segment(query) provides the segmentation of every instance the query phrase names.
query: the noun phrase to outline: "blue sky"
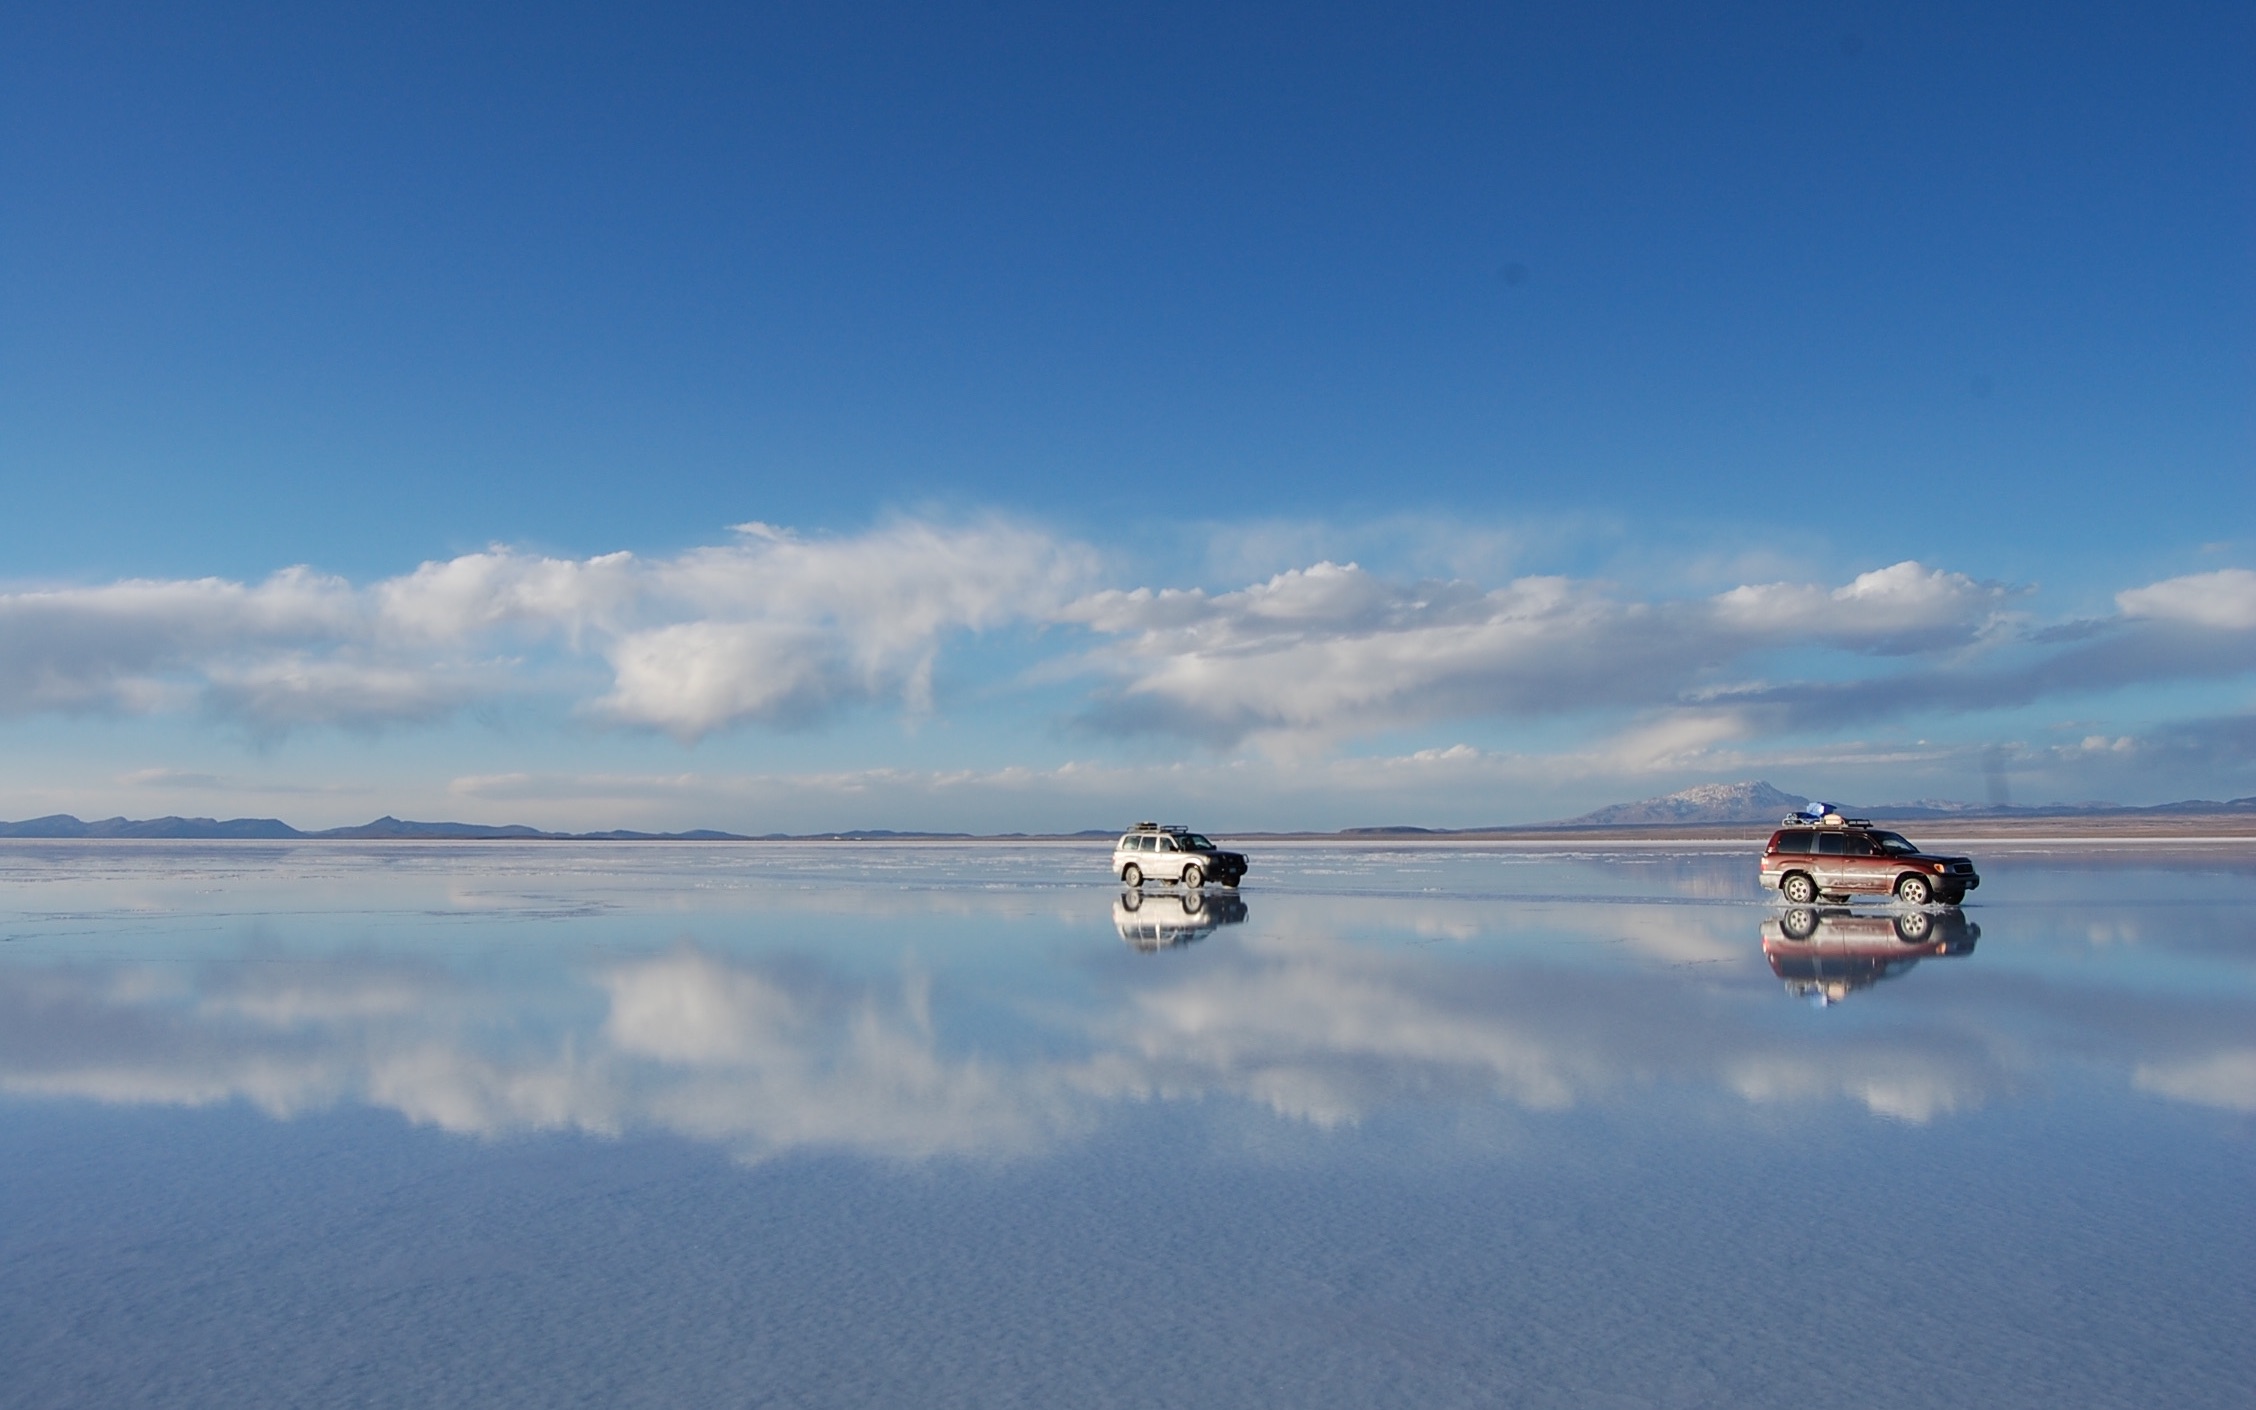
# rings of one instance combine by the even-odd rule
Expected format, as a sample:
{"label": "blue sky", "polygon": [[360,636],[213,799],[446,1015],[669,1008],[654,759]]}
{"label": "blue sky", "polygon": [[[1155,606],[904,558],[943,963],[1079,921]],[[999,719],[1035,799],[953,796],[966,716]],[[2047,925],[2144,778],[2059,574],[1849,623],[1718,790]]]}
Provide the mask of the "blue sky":
{"label": "blue sky", "polygon": [[1165,812],[1225,827],[1526,821],[1720,778],[1853,798],[2161,799],[2256,794],[2256,502],[2250,491],[2256,16],[2239,6],[1035,7],[1000,3],[890,7],[16,7],[0,30],[0,815],[194,812],[344,823],[385,811],[580,825],[1079,827]]}

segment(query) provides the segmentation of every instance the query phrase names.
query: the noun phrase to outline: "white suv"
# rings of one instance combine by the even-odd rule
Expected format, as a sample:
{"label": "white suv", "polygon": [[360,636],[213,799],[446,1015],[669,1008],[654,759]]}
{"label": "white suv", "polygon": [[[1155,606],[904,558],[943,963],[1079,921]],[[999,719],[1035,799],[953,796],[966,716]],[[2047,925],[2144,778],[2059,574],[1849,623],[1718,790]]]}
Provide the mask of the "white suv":
{"label": "white suv", "polygon": [[1186,887],[1199,887],[1209,880],[1235,888],[1246,871],[1246,860],[1242,853],[1221,850],[1205,837],[1176,825],[1163,825],[1142,822],[1118,840],[1112,861],[1113,870],[1127,887],[1138,887],[1146,880],[1179,882]]}

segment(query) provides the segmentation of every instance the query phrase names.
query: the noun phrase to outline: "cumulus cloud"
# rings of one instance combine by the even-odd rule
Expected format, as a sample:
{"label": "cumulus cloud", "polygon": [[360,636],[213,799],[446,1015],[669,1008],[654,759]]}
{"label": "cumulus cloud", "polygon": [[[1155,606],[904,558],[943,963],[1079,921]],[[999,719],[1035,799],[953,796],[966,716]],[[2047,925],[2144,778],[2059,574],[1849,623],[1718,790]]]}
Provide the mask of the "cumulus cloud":
{"label": "cumulus cloud", "polygon": [[248,721],[264,733],[311,725],[370,726],[435,719],[477,699],[506,691],[507,675],[496,666],[441,662],[419,662],[361,658],[358,653],[290,651],[243,663],[213,663],[204,670],[204,702],[223,715]]}
{"label": "cumulus cloud", "polygon": [[[617,720],[660,727],[691,739],[738,719],[786,723],[809,720],[849,694],[873,694],[886,683],[881,672],[857,675],[833,634],[795,622],[688,622],[630,635],[609,649],[616,685],[598,706]],[[919,662],[908,695],[919,704],[929,691],[928,662]]]}
{"label": "cumulus cloud", "polygon": [[158,708],[176,697],[179,678],[204,670],[251,664],[272,655],[359,636],[367,626],[365,604],[345,581],[293,567],[253,586],[216,579],[162,581],[130,580],[104,586],[0,594],[0,714],[119,709],[134,711]]}
{"label": "cumulus cloud", "polygon": [[[254,586],[217,580],[148,581],[0,594],[0,713],[153,711],[197,705],[266,732],[313,724],[377,725],[433,719],[468,704],[553,688],[577,695],[596,716],[692,738],[742,722],[800,723],[843,704],[895,698],[913,710],[929,706],[935,657],[951,635],[1046,618],[1086,582],[1090,554],[1036,531],[997,521],[956,527],[906,522],[843,538],[801,539],[763,525],[742,525],[735,542],[651,560],[624,552],[566,560],[501,547],[432,564],[364,588],[295,567]],[[609,691],[588,699],[571,664],[591,657],[609,666]]]}
{"label": "cumulus cloud", "polygon": [[1806,639],[1879,651],[1910,652],[1962,644],[1980,627],[1993,621],[2008,594],[2002,587],[1907,561],[1861,574],[1839,588],[1779,582],[1735,588],[1713,599],[1715,621],[1772,640]]}
{"label": "cumulus cloud", "polygon": [[1910,560],[1829,582],[1757,581],[1705,596],[1638,596],[1599,581],[1533,575],[1502,583],[1389,577],[1349,562],[1319,561],[1231,590],[1100,585],[1095,550],[1036,528],[997,519],[951,525],[904,520],[850,535],[811,538],[748,522],[729,541],[659,558],[620,553],[565,559],[496,546],[363,586],[295,567],[254,585],[217,580],[145,581],[0,593],[0,715],[201,709],[264,733],[317,725],[376,727],[433,720],[470,706],[538,696],[598,721],[694,740],[741,725],[799,728],[865,704],[929,712],[944,652],[968,636],[1016,627],[1045,631],[1049,657],[1028,679],[1086,688],[1080,719],[1109,736],[1160,734],[1301,760],[1351,741],[1456,720],[1526,721],[1587,715],[1606,720],[1618,773],[1688,768],[1731,740],[1941,711],[1982,711],[2154,682],[2227,679],[2256,669],[2256,573],[2230,568],[2121,591],[2114,614],[2087,621],[2036,625],[2010,588]]}
{"label": "cumulus cloud", "polygon": [[2025,634],[1973,659],[1929,659],[1888,674],[1778,681],[1752,680],[1707,691],[1708,703],[1741,711],[1748,720],[1774,730],[1833,728],[1927,712],[1964,713],[2010,709],[2048,700],[2090,696],[2137,686],[2228,680],[2256,671],[2256,630],[2196,626],[2182,619],[2116,617]]}
{"label": "cumulus cloud", "polygon": [[605,650],[615,672],[614,688],[596,707],[613,718],[693,738],[733,723],[801,724],[842,702],[893,698],[913,710],[929,709],[936,654],[950,635],[1048,619],[1086,578],[1093,562],[1087,551],[1029,529],[999,523],[949,532],[927,524],[906,524],[853,539],[803,541],[763,525],[747,525],[735,546],[702,549],[653,566],[646,588],[683,620],[619,634]]}
{"label": "cumulus cloud", "polygon": [[2179,621],[2224,631],[2256,631],[2256,573],[2243,569],[2228,569],[2166,580],[2117,594],[2117,605],[2126,617]]}
{"label": "cumulus cloud", "polygon": [[1744,586],[1708,599],[1628,601],[1598,583],[1532,576],[1489,591],[1465,582],[1391,583],[1356,566],[1325,562],[1229,593],[1105,590],[1074,604],[1067,614],[1121,641],[1092,658],[1121,682],[1097,717],[1108,727],[1176,731],[1230,743],[1246,737],[1342,736],[1447,718],[1539,716],[1581,709],[1685,703],[1698,692],[1736,685],[1729,673],[1763,651],[1814,645],[1873,655],[1936,653],[1967,647],[2000,620],[2006,590],[1908,561],[1861,575],[1842,587],[1783,583]]}

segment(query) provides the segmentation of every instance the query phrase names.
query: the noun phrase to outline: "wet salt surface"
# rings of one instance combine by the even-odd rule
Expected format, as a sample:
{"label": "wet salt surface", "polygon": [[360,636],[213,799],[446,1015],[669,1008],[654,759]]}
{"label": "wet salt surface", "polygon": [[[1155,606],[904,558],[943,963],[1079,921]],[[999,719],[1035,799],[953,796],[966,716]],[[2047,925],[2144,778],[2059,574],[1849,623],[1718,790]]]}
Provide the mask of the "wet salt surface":
{"label": "wet salt surface", "polygon": [[2256,866],[2248,848],[1976,848],[1986,881],[1961,916],[1860,906],[1797,917],[1768,903],[1735,849],[1257,848],[1252,886],[1190,907],[1168,887],[1129,897],[1105,882],[1102,851],[1076,846],[328,847],[14,844],[0,861],[0,1404],[209,1405],[2246,1405],[2256,1400]]}

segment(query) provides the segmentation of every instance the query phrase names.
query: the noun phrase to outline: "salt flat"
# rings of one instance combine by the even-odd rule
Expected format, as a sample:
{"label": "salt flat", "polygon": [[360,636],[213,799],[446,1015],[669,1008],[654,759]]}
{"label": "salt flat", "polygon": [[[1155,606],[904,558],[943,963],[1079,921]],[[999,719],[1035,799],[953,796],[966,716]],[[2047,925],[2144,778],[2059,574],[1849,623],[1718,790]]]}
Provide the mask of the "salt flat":
{"label": "salt flat", "polygon": [[1243,894],[1121,893],[1089,844],[608,846],[12,844],[0,856],[0,1404],[144,1404],[2238,1405],[2256,1388],[2256,856],[2246,848],[2020,844],[1982,856],[1985,884],[1961,915],[1844,907],[1795,941],[1740,850],[1713,846],[1298,844],[1259,847]]}

